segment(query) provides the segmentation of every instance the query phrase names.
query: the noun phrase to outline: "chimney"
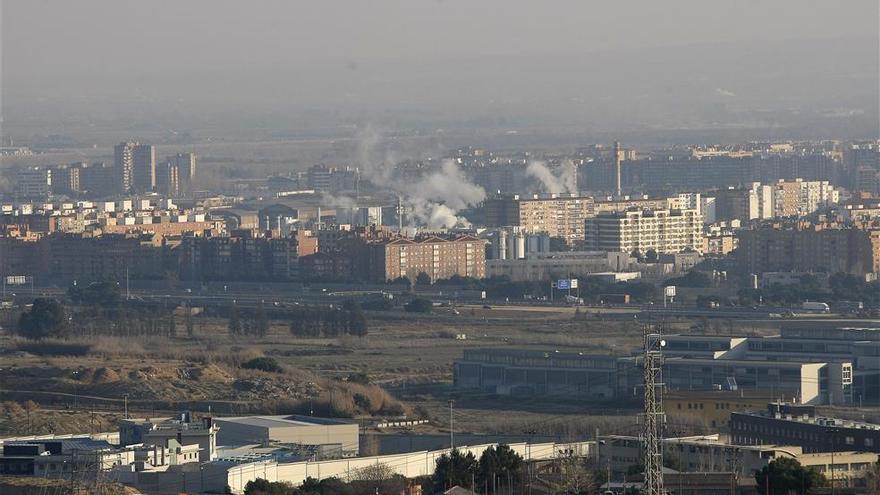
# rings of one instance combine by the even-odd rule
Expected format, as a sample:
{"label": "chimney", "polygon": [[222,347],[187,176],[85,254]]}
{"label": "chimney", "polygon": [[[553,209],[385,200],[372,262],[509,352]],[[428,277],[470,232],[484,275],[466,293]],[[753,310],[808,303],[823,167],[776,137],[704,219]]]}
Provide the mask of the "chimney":
{"label": "chimney", "polygon": [[621,164],[622,158],[620,145],[620,141],[614,141],[614,159],[616,178],[616,194],[618,198],[622,197],[621,174]]}

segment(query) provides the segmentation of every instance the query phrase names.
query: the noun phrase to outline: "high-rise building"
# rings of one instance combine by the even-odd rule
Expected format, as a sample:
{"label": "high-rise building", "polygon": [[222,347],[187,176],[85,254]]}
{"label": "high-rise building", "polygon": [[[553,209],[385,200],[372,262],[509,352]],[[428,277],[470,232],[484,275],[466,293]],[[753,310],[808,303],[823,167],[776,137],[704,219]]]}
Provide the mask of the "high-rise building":
{"label": "high-rise building", "polygon": [[87,166],[83,165],[80,172],[80,184],[81,190],[89,193],[89,196],[93,198],[110,196],[119,191],[119,178],[117,169],[102,162],[97,162]]}
{"label": "high-rise building", "polygon": [[52,185],[52,170],[44,167],[25,167],[17,170],[15,177],[16,183],[16,187],[15,191],[19,198],[26,199],[45,199],[50,194]]}
{"label": "high-rise building", "polygon": [[773,208],[775,217],[802,217],[808,215],[825,206],[839,203],[839,192],[827,181],[805,181],[801,179],[790,181],[779,180],[773,186]]}
{"label": "high-rise building", "polygon": [[326,192],[330,191],[332,170],[326,166],[321,164],[312,166],[308,170],[308,183],[310,188],[320,192]]}
{"label": "high-rise building", "polygon": [[845,150],[845,161],[848,173],[851,179],[851,187],[852,191],[857,193],[880,194],[880,144],[876,142],[866,142],[853,144]]}
{"label": "high-rise building", "polygon": [[156,185],[156,153],[155,146],[131,142],[125,142],[117,145],[114,149],[114,163],[117,174],[119,187],[122,192],[149,192],[154,190]]}
{"label": "high-rise building", "polygon": [[644,255],[650,250],[660,253],[676,253],[688,250],[701,252],[703,248],[702,217],[696,209],[646,210],[636,209],[623,212],[600,213],[586,221],[586,248],[595,250],[613,252],[638,252]]}
{"label": "high-rise building", "polygon": [[167,160],[157,166],[156,175],[156,190],[161,194],[169,196],[176,196],[180,194],[181,188],[181,175],[179,165],[171,160]]}
{"label": "high-rise building", "polygon": [[54,169],[52,189],[57,194],[67,194],[71,195],[81,192],[81,185],[82,179],[81,174],[83,163],[74,163],[74,164],[59,166]]}
{"label": "high-rise building", "polygon": [[487,226],[502,227],[519,226],[524,233],[535,234],[542,233],[564,239],[567,244],[572,245],[584,240],[584,221],[594,213],[594,201],[592,197],[569,194],[550,194],[552,195],[513,196],[494,198],[486,201]]}
{"label": "high-rise building", "polygon": [[169,157],[168,161],[173,164],[176,165],[178,173],[180,190],[190,191],[197,173],[197,158],[196,153],[188,152],[186,153],[179,153],[172,157]]}

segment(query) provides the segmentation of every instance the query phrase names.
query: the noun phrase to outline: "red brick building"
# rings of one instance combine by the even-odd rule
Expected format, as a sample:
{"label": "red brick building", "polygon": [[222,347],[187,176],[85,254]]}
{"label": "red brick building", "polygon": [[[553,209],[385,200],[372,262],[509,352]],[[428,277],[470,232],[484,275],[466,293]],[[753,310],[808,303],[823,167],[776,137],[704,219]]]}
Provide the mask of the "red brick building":
{"label": "red brick building", "polygon": [[433,280],[446,279],[456,275],[464,277],[485,278],[485,241],[472,236],[465,235],[449,238],[434,236],[413,239],[399,238],[369,243],[370,279],[379,282],[397,279],[404,276],[414,281],[420,273],[425,273]]}

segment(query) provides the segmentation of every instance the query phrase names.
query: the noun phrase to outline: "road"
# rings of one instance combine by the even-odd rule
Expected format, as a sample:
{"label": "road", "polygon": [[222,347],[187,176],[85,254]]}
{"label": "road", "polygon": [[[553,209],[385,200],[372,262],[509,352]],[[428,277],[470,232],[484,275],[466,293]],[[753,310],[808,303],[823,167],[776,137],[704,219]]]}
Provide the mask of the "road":
{"label": "road", "polygon": [[[131,290],[129,296],[136,301],[211,307],[223,307],[235,304],[241,307],[255,307],[261,304],[272,307],[290,308],[299,305],[319,305],[340,304],[347,299],[391,293],[372,287],[347,291],[305,287],[297,284],[292,284],[289,291],[256,290],[250,291],[220,291],[207,293],[191,292],[185,289],[156,291],[152,290]],[[845,318],[838,315],[808,314],[797,314],[792,318],[780,318],[787,308],[763,306],[757,308],[741,307],[728,307],[713,309],[705,309],[692,306],[671,306],[664,309],[658,305],[608,305],[602,306],[579,306],[580,311],[598,315],[608,319],[619,319],[636,317],[657,319],[661,318],[728,319],[759,323],[800,322],[820,322],[870,327],[880,327],[876,319],[863,319]],[[574,314],[575,306],[536,304],[532,302],[487,301],[469,300],[455,306],[459,308],[482,310],[487,303],[494,312],[528,312],[558,314]],[[18,298],[26,300],[32,297],[64,297],[67,291],[57,288],[42,288],[18,287],[15,292]],[[407,294],[401,291],[391,295],[399,297]]]}

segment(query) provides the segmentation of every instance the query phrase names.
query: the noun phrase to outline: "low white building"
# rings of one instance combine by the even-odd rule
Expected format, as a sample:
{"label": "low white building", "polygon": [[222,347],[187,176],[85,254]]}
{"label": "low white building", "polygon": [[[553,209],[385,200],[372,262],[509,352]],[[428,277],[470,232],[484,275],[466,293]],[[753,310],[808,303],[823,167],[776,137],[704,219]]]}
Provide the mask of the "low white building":
{"label": "low white building", "polygon": [[281,443],[316,446],[321,445],[339,445],[344,455],[357,455],[359,450],[359,424],[341,420],[292,415],[288,416],[281,416],[254,416],[217,418],[215,422],[219,428],[218,442],[223,446]]}

